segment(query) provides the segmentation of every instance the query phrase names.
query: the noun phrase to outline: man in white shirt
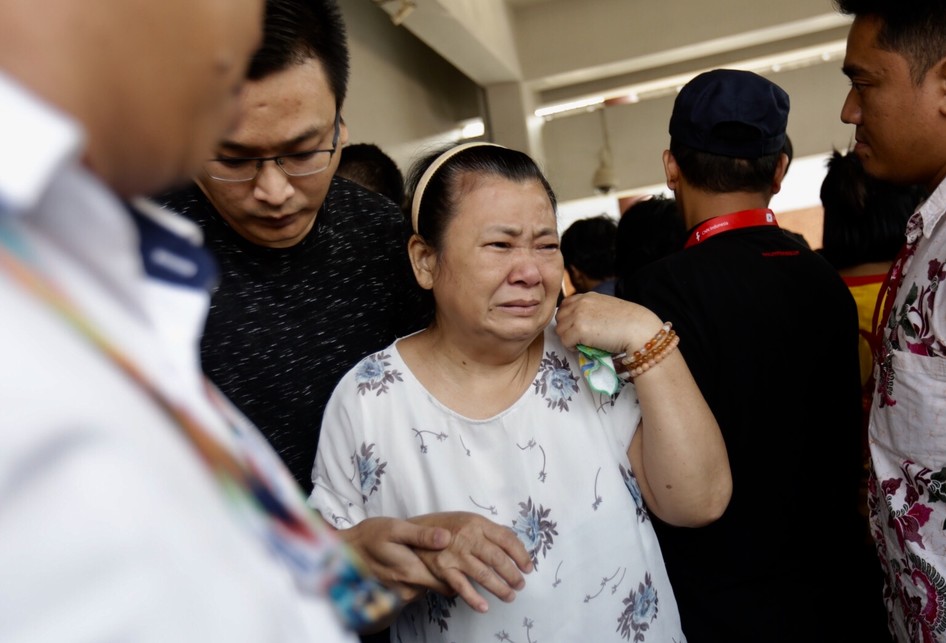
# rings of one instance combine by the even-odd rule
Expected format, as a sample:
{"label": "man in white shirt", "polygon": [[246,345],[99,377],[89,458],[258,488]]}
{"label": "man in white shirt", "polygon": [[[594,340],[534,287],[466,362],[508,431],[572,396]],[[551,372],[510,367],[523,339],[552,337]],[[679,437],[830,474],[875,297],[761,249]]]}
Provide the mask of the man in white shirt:
{"label": "man in white shirt", "polygon": [[922,185],[930,195],[907,221],[904,246],[891,268],[874,314],[874,389],[868,429],[871,458],[871,477],[868,484],[869,520],[886,582],[884,593],[890,631],[895,641],[946,641],[946,492],[946,298],[942,289],[946,278],[946,28],[946,2],[942,0],[875,1],[835,0],[841,12],[855,16],[848,35],[843,71],[852,85],[841,111],[841,120],[855,126],[854,150],[868,175],[898,185]]}
{"label": "man in white shirt", "polygon": [[18,0],[0,4],[0,142],[0,461],[0,641],[208,641],[352,641],[352,630],[391,606],[392,597],[374,583],[305,506],[302,494],[260,435],[201,377],[196,346],[216,271],[195,226],[136,197],[177,185],[195,172],[231,123],[248,59],[260,41],[263,0],[196,0],[189,2],[46,0],[42,5]]}

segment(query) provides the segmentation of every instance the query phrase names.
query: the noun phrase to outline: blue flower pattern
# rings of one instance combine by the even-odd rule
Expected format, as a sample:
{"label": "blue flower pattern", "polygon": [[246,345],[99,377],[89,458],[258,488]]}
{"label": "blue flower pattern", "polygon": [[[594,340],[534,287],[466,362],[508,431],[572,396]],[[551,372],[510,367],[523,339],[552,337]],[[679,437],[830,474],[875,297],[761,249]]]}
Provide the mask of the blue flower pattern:
{"label": "blue flower pattern", "polygon": [[[622,600],[621,594],[614,596],[613,614],[618,612],[616,633],[621,639],[642,643],[658,616],[658,593],[648,570],[636,589],[628,592]],[[532,385],[534,391],[551,411],[568,412],[576,399],[584,399],[579,376],[572,373],[568,360],[555,350],[547,350]],[[539,557],[546,561],[559,535],[557,521],[551,519],[552,509],[534,501],[531,495],[524,502],[518,502],[519,511],[512,521],[513,530],[529,552],[534,566],[538,569]],[[391,391],[390,384],[403,381],[400,371],[392,367],[390,354],[382,350],[362,360],[354,373],[358,395],[363,396],[373,390],[378,397]],[[363,500],[378,492],[388,464],[378,456],[376,443],[363,441],[357,452],[351,455]],[[442,633],[449,631],[451,612],[457,609],[457,601],[428,591],[425,602],[427,621]],[[633,501],[639,522],[644,523],[650,520],[635,476],[628,465],[619,465],[621,478]],[[595,405],[599,413],[608,402],[613,407],[620,391],[602,404],[600,400]],[[493,631],[497,639],[511,641],[507,630]],[[525,619],[526,638],[531,640],[532,620]],[[621,583],[614,583],[610,593],[614,595]],[[445,440],[447,434],[438,434],[438,439]],[[528,450],[517,444],[520,451]],[[556,586],[560,582],[556,572]]]}
{"label": "blue flower pattern", "polygon": [[658,608],[658,599],[656,590],[653,586],[650,573],[646,573],[644,581],[640,583],[636,591],[631,591],[627,598],[623,599],[625,609],[619,617],[617,630],[625,640],[632,640],[638,643],[643,642],[651,623],[657,618]]}
{"label": "blue flower pattern", "polygon": [[374,390],[378,396],[389,391],[388,385],[396,381],[402,381],[402,374],[398,371],[390,368],[390,356],[382,351],[367,357],[358,364],[355,377],[359,394],[364,395],[368,392]]}
{"label": "blue flower pattern", "polygon": [[531,497],[525,502],[519,503],[520,509],[519,515],[513,522],[513,529],[531,556],[534,567],[538,570],[538,556],[541,552],[544,559],[553,542],[553,537],[558,535],[556,529],[557,523],[547,519],[552,509],[547,509],[540,505],[534,506]]}
{"label": "blue flower pattern", "polygon": [[540,363],[539,372],[533,384],[536,393],[544,398],[549,408],[565,411],[569,410],[568,404],[579,391],[578,382],[578,377],[572,373],[567,359],[561,358],[554,352],[547,352]]}
{"label": "blue flower pattern", "polygon": [[636,514],[642,523],[650,519],[649,514],[644,503],[640,489],[635,476],[628,466],[619,465],[620,471],[625,484],[633,499],[636,507]]}
{"label": "blue flower pattern", "polygon": [[375,444],[368,445],[362,442],[360,453],[356,453],[352,455],[352,459],[359,477],[359,482],[363,501],[367,501],[368,497],[379,489],[381,482],[381,477],[385,472],[387,462],[382,462],[373,454]]}

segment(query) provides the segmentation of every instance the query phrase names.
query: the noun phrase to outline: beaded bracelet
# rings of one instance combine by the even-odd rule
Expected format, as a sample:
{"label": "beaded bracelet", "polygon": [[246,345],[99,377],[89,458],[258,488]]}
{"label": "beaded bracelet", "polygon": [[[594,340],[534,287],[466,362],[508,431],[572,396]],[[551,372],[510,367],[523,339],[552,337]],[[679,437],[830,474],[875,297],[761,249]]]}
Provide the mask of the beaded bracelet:
{"label": "beaded bracelet", "polygon": [[640,349],[628,356],[626,352],[612,356],[616,372],[620,378],[626,381],[634,378],[654,366],[661,361],[675,349],[679,343],[679,337],[672,329],[672,323],[668,321],[661,328],[659,332]]}
{"label": "beaded bracelet", "polygon": [[642,348],[634,352],[632,355],[628,356],[626,352],[615,356],[614,360],[620,360],[623,365],[627,367],[643,358],[650,352],[656,348],[656,345],[661,344],[665,341],[668,335],[672,330],[672,323],[668,321],[661,328],[653,338],[644,344]]}
{"label": "beaded bracelet", "polygon": [[650,345],[646,350],[635,352],[633,359],[626,358],[622,359],[622,362],[628,370],[632,370],[638,367],[647,361],[653,356],[659,353],[668,346],[677,335],[672,329],[669,333],[659,340],[650,343]]}
{"label": "beaded bracelet", "polygon": [[649,358],[638,366],[628,370],[629,377],[633,379],[657,364],[661,361],[668,355],[675,350],[679,342],[679,337],[674,334],[670,343],[659,350],[654,352]]}

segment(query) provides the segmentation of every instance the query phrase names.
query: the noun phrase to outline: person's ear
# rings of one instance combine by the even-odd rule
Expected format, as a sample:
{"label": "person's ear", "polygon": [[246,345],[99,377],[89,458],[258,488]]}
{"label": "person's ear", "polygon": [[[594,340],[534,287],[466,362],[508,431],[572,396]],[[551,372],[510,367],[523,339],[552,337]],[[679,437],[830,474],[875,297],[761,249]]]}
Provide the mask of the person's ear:
{"label": "person's ear", "polygon": [[788,155],[781,152],[771,185],[771,195],[775,195],[780,191],[782,182],[787,172],[790,162]]}
{"label": "person's ear", "polygon": [[663,151],[662,157],[666,180],[667,187],[672,191],[676,190],[678,186],[680,175],[679,167],[677,164],[675,159],[669,149]]}
{"label": "person's ear", "polygon": [[935,80],[939,101],[939,111],[942,116],[946,116],[946,58],[943,58],[930,69],[929,73]]}
{"label": "person's ear", "polygon": [[569,280],[573,288],[577,292],[586,292],[589,290],[587,277],[583,271],[572,265],[566,265],[566,271],[568,274]]}
{"label": "person's ear", "polygon": [[416,280],[419,285],[426,290],[431,290],[434,282],[434,271],[436,267],[437,257],[434,251],[419,234],[413,234],[409,240],[408,245],[408,252]]}
{"label": "person's ear", "polygon": [[349,140],[349,131],[346,123],[343,117],[340,117],[339,139],[337,144],[339,148],[343,147],[348,144]]}

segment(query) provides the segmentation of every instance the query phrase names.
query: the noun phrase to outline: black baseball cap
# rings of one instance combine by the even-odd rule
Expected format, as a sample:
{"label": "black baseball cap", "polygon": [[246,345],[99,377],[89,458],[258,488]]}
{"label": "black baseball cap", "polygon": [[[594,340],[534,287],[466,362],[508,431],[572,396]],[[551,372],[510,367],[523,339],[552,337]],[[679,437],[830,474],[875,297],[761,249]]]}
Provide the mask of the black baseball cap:
{"label": "black baseball cap", "polygon": [[703,152],[729,157],[751,159],[781,151],[785,146],[789,103],[789,96],[780,86],[757,74],[746,71],[726,69],[716,69],[696,76],[683,87],[676,97],[669,126],[672,141]]}

